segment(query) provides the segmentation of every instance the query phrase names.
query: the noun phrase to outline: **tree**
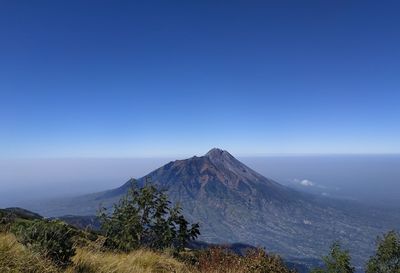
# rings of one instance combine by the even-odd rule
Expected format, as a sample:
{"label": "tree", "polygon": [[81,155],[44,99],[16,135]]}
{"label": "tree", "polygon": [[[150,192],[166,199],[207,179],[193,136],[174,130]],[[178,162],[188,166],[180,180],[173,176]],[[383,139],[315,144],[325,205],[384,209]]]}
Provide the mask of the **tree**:
{"label": "tree", "polygon": [[200,233],[198,224],[189,224],[182,214],[182,208],[178,205],[172,206],[165,193],[151,184],[147,184],[141,188],[137,187],[136,181],[132,180],[132,186],[126,195],[116,204],[112,213],[108,213],[106,208],[102,208],[99,212],[99,218],[101,222],[101,228],[107,238],[105,242],[105,247],[127,251],[141,247],[147,247],[153,249],[163,249],[168,247],[172,247],[178,250],[182,249],[188,241],[196,238]]}
{"label": "tree", "polygon": [[375,255],[371,257],[367,263],[366,268],[366,273],[400,273],[400,234],[394,231],[390,231],[377,239],[377,247]]}
{"label": "tree", "polygon": [[336,243],[333,243],[330,249],[330,255],[323,257],[324,265],[325,263],[324,269],[315,269],[311,272],[313,273],[351,273],[355,272],[355,268],[351,266],[351,258],[348,252],[349,251],[342,250],[339,243],[335,242]]}

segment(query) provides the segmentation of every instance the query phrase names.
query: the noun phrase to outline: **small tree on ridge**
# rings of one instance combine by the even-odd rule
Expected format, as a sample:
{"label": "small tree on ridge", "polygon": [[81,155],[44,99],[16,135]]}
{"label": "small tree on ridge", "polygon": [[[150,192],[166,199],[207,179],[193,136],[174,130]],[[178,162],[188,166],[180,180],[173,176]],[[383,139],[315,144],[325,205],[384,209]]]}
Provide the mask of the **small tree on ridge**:
{"label": "small tree on ridge", "polygon": [[189,224],[182,214],[182,208],[178,205],[172,206],[165,193],[151,184],[147,184],[141,188],[137,187],[136,181],[132,180],[132,186],[128,192],[114,207],[113,213],[109,214],[106,208],[102,208],[99,212],[99,218],[101,222],[101,228],[107,238],[105,242],[105,246],[113,249],[118,249],[124,251],[129,251],[141,247],[147,247],[153,249],[162,249],[170,247],[180,250],[191,240],[195,239],[200,233],[198,224]]}

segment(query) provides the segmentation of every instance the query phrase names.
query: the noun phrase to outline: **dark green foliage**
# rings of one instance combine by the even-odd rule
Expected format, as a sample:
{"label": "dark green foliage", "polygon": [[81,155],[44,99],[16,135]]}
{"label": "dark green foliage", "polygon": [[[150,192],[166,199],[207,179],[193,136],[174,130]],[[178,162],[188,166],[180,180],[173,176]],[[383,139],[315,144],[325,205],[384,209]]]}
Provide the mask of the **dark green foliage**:
{"label": "dark green foliage", "polygon": [[99,216],[104,234],[107,238],[105,246],[109,248],[127,251],[141,247],[147,247],[153,249],[164,249],[170,247],[180,250],[186,245],[188,241],[196,238],[199,234],[199,224],[193,224],[191,226],[182,214],[182,210],[178,205],[172,206],[165,193],[159,190],[154,186],[149,184],[139,189],[136,185],[132,180],[132,186],[127,195],[122,198],[114,207],[114,211],[110,216],[105,208],[100,210]]}
{"label": "dark green foliage", "polygon": [[22,208],[16,207],[9,207],[11,208],[1,209],[0,210],[1,211],[12,215],[16,218],[18,218],[28,220],[42,219],[44,218],[40,215],[31,211]]}
{"label": "dark green foliage", "polygon": [[355,272],[355,268],[351,265],[351,258],[347,250],[342,250],[339,243],[335,242],[331,247],[330,251],[330,255],[323,257],[324,265],[325,263],[324,269],[315,269],[311,272],[313,273],[351,273]]}
{"label": "dark green foliage", "polygon": [[377,242],[377,247],[375,255],[371,257],[367,264],[366,269],[366,273],[400,273],[400,234],[394,231],[390,231],[381,238],[379,236]]}
{"label": "dark green foliage", "polygon": [[72,229],[65,223],[58,221],[35,220],[33,221],[24,221],[16,222],[11,229],[11,230],[16,236],[19,241],[33,250],[50,259],[56,264],[60,266],[66,266],[70,264],[71,258],[75,253],[75,249],[73,245],[72,237],[75,235],[76,231]]}
{"label": "dark green foliage", "polygon": [[5,212],[7,211],[1,210],[0,211],[0,232],[3,231],[7,231],[12,223],[13,223],[15,218],[12,214]]}
{"label": "dark green foliage", "polygon": [[33,212],[20,208],[15,207],[13,208],[0,209],[0,231],[8,231],[14,222],[21,220],[27,220],[42,219],[42,216]]}

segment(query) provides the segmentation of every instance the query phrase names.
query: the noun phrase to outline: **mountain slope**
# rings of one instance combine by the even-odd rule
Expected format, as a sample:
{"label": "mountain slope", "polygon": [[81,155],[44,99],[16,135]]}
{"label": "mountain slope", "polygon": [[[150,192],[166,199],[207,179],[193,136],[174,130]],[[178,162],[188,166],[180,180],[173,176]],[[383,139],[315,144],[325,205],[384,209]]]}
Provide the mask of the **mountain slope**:
{"label": "mountain slope", "polygon": [[[138,180],[138,184],[142,185],[149,181],[167,190],[172,201],[181,203],[185,214],[191,221],[200,222],[202,234],[200,239],[212,243],[238,242],[265,247],[269,250],[280,253],[287,257],[296,257],[319,258],[334,240],[339,240],[350,249],[356,262],[360,263],[367,258],[373,248],[373,244],[376,236],[387,229],[398,227],[399,220],[395,224],[381,213],[349,202],[320,199],[315,196],[300,193],[264,177],[240,162],[227,152],[219,149],[213,149],[204,156],[174,161],[167,164]],[[59,201],[54,203],[45,210],[38,210],[44,215],[51,216],[68,214],[83,215],[93,215],[100,204],[109,207],[125,193],[132,183],[129,181],[120,187],[109,191]],[[375,213],[375,217],[370,217]]]}
{"label": "mountain slope", "polygon": [[[22,208],[16,207],[9,207],[11,208],[0,209],[0,221],[1,219],[1,218],[5,217],[10,220],[13,219],[20,218],[18,219],[31,220],[40,219],[44,218],[40,215],[31,211]],[[1,220],[0,222],[1,224]]]}

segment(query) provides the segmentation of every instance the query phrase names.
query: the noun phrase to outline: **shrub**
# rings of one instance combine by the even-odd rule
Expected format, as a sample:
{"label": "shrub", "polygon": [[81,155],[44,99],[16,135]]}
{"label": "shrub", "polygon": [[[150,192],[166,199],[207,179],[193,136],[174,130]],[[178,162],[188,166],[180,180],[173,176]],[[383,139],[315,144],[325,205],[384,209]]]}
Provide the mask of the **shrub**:
{"label": "shrub", "polygon": [[375,255],[371,257],[367,264],[366,269],[366,273],[396,273],[400,272],[400,236],[396,231],[391,231],[381,237],[383,238],[378,237],[377,244],[377,249]]}
{"label": "shrub", "polygon": [[21,272],[28,273],[61,273],[61,271],[55,266],[51,262],[37,254],[32,252],[24,246],[17,241],[14,235],[10,234],[0,233],[0,273],[17,273]]}
{"label": "shrub", "polygon": [[45,257],[51,259],[57,266],[66,266],[70,264],[71,258],[75,253],[75,249],[73,246],[72,238],[76,232],[66,224],[59,221],[55,221],[35,220],[30,222],[21,222],[17,223],[12,227],[12,231],[16,234],[18,241]]}
{"label": "shrub", "polygon": [[14,222],[14,218],[11,214],[7,213],[4,211],[0,210],[0,232],[4,232],[9,230],[10,225]]}
{"label": "shrub", "polygon": [[192,265],[195,269],[201,273],[264,273],[278,272],[281,273],[292,273],[296,272],[287,268],[280,257],[276,255],[269,255],[262,249],[249,250],[246,255],[242,256],[234,253],[228,249],[219,247],[216,247],[205,250],[186,252],[179,254],[178,258],[188,264]]}
{"label": "shrub", "polygon": [[342,250],[339,243],[335,242],[331,247],[329,255],[322,258],[325,264],[325,265],[324,269],[315,269],[311,272],[314,273],[351,273],[355,272],[355,268],[351,265],[351,258],[347,250]]}
{"label": "shrub", "polygon": [[101,229],[106,237],[105,246],[112,249],[116,249],[124,251],[128,251],[142,247],[153,249],[163,249],[171,247],[181,251],[188,241],[196,238],[199,234],[199,224],[193,224],[191,226],[182,214],[182,209],[178,206],[172,206],[165,193],[159,190],[154,186],[149,184],[139,189],[133,181],[131,188],[125,197],[121,198],[119,202],[114,207],[113,213],[109,215],[106,208],[99,210],[99,217],[101,224]]}
{"label": "shrub", "polygon": [[245,257],[245,268],[246,268],[244,272],[255,273],[265,273],[276,272],[285,273],[296,272],[288,269],[283,262],[281,258],[277,255],[268,255],[264,250],[260,249],[256,249],[254,250],[249,250]]}

